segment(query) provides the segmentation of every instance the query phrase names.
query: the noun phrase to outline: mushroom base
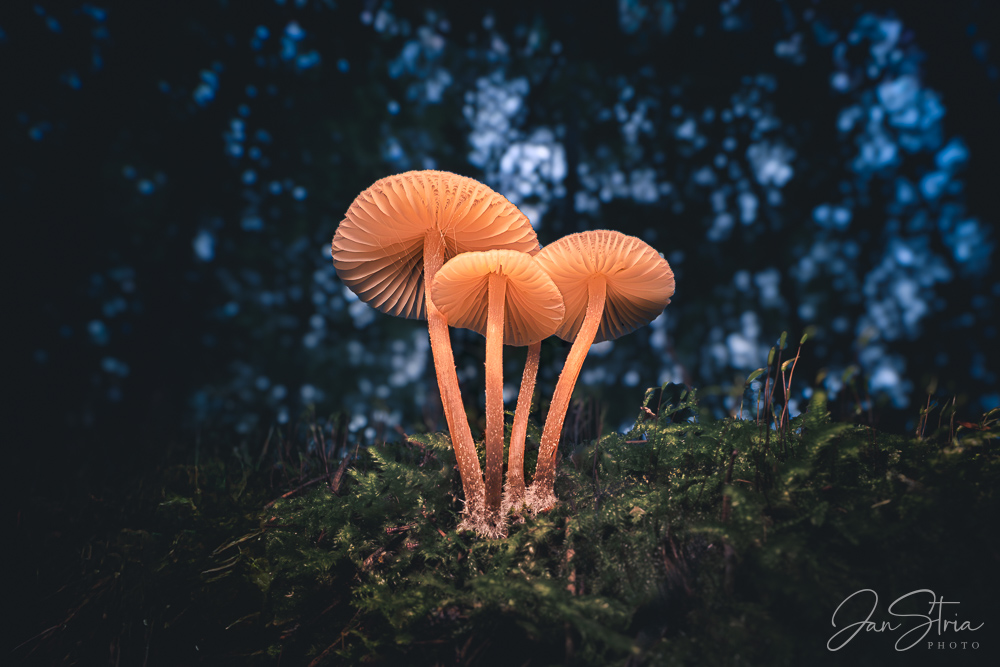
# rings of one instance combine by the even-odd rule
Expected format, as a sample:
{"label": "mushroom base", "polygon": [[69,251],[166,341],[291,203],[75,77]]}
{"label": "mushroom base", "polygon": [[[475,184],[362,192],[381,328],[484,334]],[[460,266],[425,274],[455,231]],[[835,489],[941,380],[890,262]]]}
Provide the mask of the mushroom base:
{"label": "mushroom base", "polygon": [[525,496],[524,505],[532,515],[545,512],[554,508],[557,502],[557,498],[553,489],[544,484],[533,483],[527,490]]}
{"label": "mushroom base", "polygon": [[483,511],[467,514],[463,520],[457,525],[457,530],[462,531],[471,531],[482,537],[489,539],[501,539],[507,537],[507,527],[505,517],[505,512],[496,512],[490,513]]}

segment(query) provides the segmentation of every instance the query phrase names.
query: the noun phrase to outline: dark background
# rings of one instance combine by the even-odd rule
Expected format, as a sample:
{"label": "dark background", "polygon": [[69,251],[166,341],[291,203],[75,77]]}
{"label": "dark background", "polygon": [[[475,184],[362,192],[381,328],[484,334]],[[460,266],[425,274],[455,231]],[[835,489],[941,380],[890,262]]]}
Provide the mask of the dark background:
{"label": "dark background", "polygon": [[[704,404],[718,415],[734,412],[746,374],[762,365],[780,333],[813,333],[796,376],[796,406],[814,389],[827,390],[841,415],[900,432],[912,426],[925,399],[955,403],[968,421],[997,405],[995,222],[999,95],[996,18],[989,2],[672,1],[577,3],[549,2],[457,3],[177,0],[170,2],[7,2],[0,11],[0,115],[3,138],[0,208],[5,236],[7,445],[23,483],[39,487],[54,463],[112,474],[123,460],[143,465],[172,445],[187,456],[205,432],[256,451],[271,426],[288,427],[311,404],[322,417],[343,414],[362,441],[392,436],[393,428],[436,428],[438,417],[425,328],[353,304],[329,264],[328,243],[350,201],[376,178],[409,169],[443,168],[483,180],[524,208],[544,244],[583,229],[611,228],[642,237],[665,255],[677,274],[677,294],[662,319],[588,358],[579,393],[600,400],[605,431],[632,421],[645,388],[672,380],[701,388]],[[482,337],[454,332],[460,378],[474,414],[482,402]],[[568,345],[553,339],[545,347],[539,388],[549,398]],[[524,351],[508,349],[507,381],[514,397]]]}

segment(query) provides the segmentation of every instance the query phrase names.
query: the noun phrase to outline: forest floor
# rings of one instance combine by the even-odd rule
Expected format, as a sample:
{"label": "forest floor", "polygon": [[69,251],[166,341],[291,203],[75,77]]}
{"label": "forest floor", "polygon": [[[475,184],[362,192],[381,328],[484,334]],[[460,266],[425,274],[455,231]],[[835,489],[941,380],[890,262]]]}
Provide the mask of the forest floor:
{"label": "forest floor", "polygon": [[[313,422],[269,434],[258,452],[205,448],[194,463],[164,465],[100,493],[19,497],[13,539],[16,615],[7,651],[18,664],[229,665],[605,665],[1000,664],[1000,535],[1000,428],[995,411],[975,424],[942,423],[923,415],[918,435],[892,435],[867,426],[833,421],[819,391],[801,415],[768,428],[761,420],[711,419],[699,412],[695,392],[669,385],[649,391],[634,429],[563,449],[556,489],[560,502],[549,513],[513,519],[506,539],[488,540],[455,529],[461,518],[461,488],[447,436],[425,433],[362,449],[327,440]],[[526,473],[535,466],[530,445]]]}

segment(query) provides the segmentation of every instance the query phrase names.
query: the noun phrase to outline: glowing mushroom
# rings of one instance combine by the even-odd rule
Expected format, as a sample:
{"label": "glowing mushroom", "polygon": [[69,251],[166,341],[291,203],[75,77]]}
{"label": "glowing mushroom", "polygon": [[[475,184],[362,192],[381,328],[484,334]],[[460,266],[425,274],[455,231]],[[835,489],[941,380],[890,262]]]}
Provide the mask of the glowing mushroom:
{"label": "glowing mushroom", "polygon": [[340,278],[364,301],[385,313],[410,318],[426,318],[438,384],[466,498],[466,511],[473,523],[483,507],[484,485],[476,451],[462,403],[446,320],[434,305],[430,292],[436,274],[445,261],[460,253],[495,248],[525,251],[537,249],[537,238],[527,218],[505,198],[476,180],[442,171],[412,171],[380,179],[356,198],[338,227],[332,243],[332,260]]}
{"label": "glowing mushroom", "polygon": [[545,510],[554,504],[555,459],[563,424],[573,390],[587,352],[593,343],[616,339],[652,321],[664,310],[674,292],[674,275],[667,262],[651,247],[640,239],[613,231],[599,230],[569,235],[543,248],[535,257],[562,292],[566,315],[555,335],[573,343],[556,386],[542,434],[538,462],[532,486],[528,493],[528,503],[536,511]]}
{"label": "glowing mushroom", "polygon": [[[556,286],[530,254],[509,250],[489,250],[461,254],[448,261],[437,274],[432,290],[432,300],[445,316],[450,326],[472,329],[486,336],[486,435],[485,440],[486,460],[485,483],[488,532],[495,534],[502,532],[501,509],[504,416],[502,347],[504,343],[517,346],[532,345],[553,334],[563,319],[564,309],[562,297]],[[520,467],[523,490],[523,436],[520,443],[520,461],[514,461],[515,439],[512,435],[509,472]]]}

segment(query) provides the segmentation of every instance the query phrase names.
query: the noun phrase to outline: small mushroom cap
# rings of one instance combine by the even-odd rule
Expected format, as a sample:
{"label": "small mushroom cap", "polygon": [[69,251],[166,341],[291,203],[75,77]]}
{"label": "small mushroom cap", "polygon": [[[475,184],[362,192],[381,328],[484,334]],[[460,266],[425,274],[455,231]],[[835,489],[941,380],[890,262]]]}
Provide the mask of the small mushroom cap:
{"label": "small mushroom cap", "polygon": [[594,342],[617,339],[652,321],[664,310],[675,290],[674,276],[669,264],[650,246],[640,239],[614,231],[596,230],[568,235],[545,247],[536,255],[536,259],[556,284],[563,296],[566,315],[555,335],[565,340],[573,341],[580,329],[587,309],[589,279],[602,274],[606,280],[606,301],[601,321]]}
{"label": "small mushroom cap", "polygon": [[527,252],[538,247],[537,237],[527,218],[504,197],[476,180],[443,171],[426,170],[408,172],[380,179],[354,200],[337,229],[332,244],[333,262],[339,276],[363,301],[385,313],[410,318],[425,318],[423,247],[427,233],[440,233],[445,243],[445,261],[462,252],[501,248]]}
{"label": "small mushroom cap", "polygon": [[564,308],[562,296],[553,281],[545,272],[534,257],[527,253],[501,249],[459,254],[447,262],[437,274],[432,289],[432,301],[445,315],[450,326],[471,329],[485,336],[487,327],[489,275],[497,272],[507,277],[504,311],[504,344],[519,346],[530,345],[550,336],[555,332],[563,318]]}

